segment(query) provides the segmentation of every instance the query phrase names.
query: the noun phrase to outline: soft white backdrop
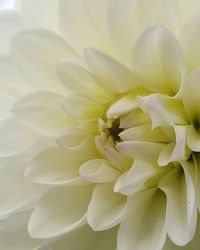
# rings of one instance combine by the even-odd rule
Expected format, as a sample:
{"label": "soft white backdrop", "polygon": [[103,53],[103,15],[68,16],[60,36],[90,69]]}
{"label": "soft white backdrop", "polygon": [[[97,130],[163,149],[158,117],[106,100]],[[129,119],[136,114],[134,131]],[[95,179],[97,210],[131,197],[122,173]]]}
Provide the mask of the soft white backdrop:
{"label": "soft white backdrop", "polygon": [[14,1],[15,0],[0,0],[0,9],[3,9],[12,8]]}

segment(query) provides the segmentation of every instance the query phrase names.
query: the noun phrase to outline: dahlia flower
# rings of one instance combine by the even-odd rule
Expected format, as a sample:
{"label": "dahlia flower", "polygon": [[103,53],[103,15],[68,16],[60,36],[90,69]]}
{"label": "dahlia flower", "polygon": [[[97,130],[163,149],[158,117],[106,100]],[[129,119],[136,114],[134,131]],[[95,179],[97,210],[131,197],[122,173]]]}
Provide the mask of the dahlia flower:
{"label": "dahlia flower", "polygon": [[16,0],[14,9],[0,12],[0,138],[0,250],[175,250],[179,249],[197,250],[200,243],[198,219],[200,207],[200,37],[200,1],[194,0]]}

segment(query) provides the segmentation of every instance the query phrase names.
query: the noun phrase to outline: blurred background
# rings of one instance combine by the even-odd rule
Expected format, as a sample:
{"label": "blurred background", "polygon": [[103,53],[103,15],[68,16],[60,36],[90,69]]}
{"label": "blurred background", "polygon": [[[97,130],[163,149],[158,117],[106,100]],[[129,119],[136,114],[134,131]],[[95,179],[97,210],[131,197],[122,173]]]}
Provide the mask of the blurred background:
{"label": "blurred background", "polygon": [[13,4],[15,0],[0,0],[0,9],[8,9],[13,7]]}

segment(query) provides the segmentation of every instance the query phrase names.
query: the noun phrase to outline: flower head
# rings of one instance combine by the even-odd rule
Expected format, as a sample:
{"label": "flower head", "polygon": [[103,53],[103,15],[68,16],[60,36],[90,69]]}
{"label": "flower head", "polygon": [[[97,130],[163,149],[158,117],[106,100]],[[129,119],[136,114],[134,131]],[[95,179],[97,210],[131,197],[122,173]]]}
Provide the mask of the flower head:
{"label": "flower head", "polygon": [[194,249],[199,240],[197,223],[200,200],[199,192],[200,184],[200,108],[199,102],[200,58],[199,41],[200,17],[198,12],[200,5],[197,1],[159,0],[57,0],[53,1],[39,0],[16,0],[15,10],[0,12],[0,31],[2,38],[0,42],[0,89],[1,93],[0,148],[0,248],[11,250],[76,250],[108,250],[167,250],[188,244]]}

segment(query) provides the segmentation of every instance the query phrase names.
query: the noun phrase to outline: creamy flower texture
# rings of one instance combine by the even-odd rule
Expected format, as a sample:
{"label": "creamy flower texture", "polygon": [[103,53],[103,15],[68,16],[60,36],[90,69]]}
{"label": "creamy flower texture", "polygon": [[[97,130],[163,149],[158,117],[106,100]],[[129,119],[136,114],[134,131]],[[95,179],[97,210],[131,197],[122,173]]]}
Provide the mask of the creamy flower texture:
{"label": "creamy flower texture", "polygon": [[0,12],[0,157],[0,250],[198,250],[200,243],[198,220],[200,205],[200,35],[200,1],[193,0],[16,0],[14,10],[5,10]]}

